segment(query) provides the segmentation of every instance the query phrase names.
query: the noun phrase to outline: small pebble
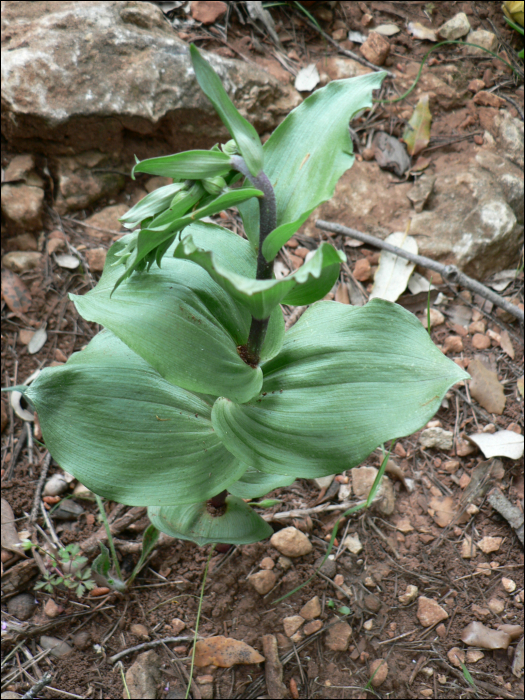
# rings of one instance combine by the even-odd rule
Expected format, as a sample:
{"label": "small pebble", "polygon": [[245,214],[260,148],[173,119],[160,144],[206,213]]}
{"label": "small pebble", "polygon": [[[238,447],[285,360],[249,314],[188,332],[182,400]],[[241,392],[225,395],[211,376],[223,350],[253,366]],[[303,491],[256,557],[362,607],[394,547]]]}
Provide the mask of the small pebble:
{"label": "small pebble", "polygon": [[284,618],[283,625],[284,631],[287,637],[292,637],[305,622],[304,618],[299,615],[295,615],[288,617]]}
{"label": "small pebble", "polygon": [[259,595],[265,595],[276,585],[277,578],[274,572],[269,570],[263,570],[248,577],[248,581]]}
{"label": "small pebble", "polygon": [[507,649],[511,641],[511,637],[507,632],[492,629],[477,621],[473,621],[461,632],[461,640],[466,644],[484,649]]}
{"label": "small pebble", "polygon": [[466,653],[466,659],[467,663],[475,663],[484,658],[485,654],[482,652],[478,650],[468,650]]}
{"label": "small pebble", "polygon": [[305,636],[308,636],[318,631],[322,628],[323,624],[321,620],[312,620],[304,625],[302,629]]}
{"label": "small pebble", "polygon": [[280,556],[277,561],[277,565],[284,571],[288,571],[292,565],[292,562],[288,557]]}
{"label": "small pebble", "polygon": [[312,544],[306,535],[295,527],[288,527],[273,534],[270,540],[270,544],[282,554],[288,557],[297,557],[309,554],[312,550]]}
{"label": "small pebble", "polygon": [[362,551],[363,547],[358,535],[349,535],[343,540],[343,544],[352,554],[358,555]]}
{"label": "small pebble", "polygon": [[370,594],[365,596],[363,601],[365,606],[370,612],[374,612],[376,613],[380,610],[381,606],[381,602],[377,598],[376,596]]}
{"label": "small pebble", "polygon": [[462,352],[464,348],[462,340],[460,336],[448,335],[445,340],[442,347],[442,352],[445,354],[456,354]]}
{"label": "small pebble", "polygon": [[486,536],[480,540],[477,544],[480,550],[486,554],[490,554],[491,553],[499,550],[503,541],[503,537],[496,537]]}
{"label": "small pebble", "polygon": [[417,618],[424,627],[429,627],[449,617],[445,609],[438,604],[435,600],[423,596],[418,597],[418,603]]}
{"label": "small pebble", "polygon": [[7,601],[7,607],[8,613],[19,620],[25,621],[31,618],[36,608],[37,604],[33,595],[27,593],[23,593],[15,596]]}
{"label": "small pebble", "polygon": [[327,629],[325,643],[328,649],[332,651],[347,651],[350,639],[352,634],[352,630],[349,624],[345,621],[341,621],[337,618],[330,621],[336,623]]}
{"label": "small pebble", "polygon": [[[321,567],[320,572],[329,578],[333,579],[336,574],[337,570],[337,566],[336,562],[332,559],[328,558]],[[316,571],[322,562],[324,557],[320,556],[315,562],[313,567]]]}
{"label": "small pebble", "polygon": [[509,578],[504,577],[501,579],[501,583],[504,589],[508,594],[513,593],[516,589],[516,582]]}
{"label": "small pebble", "polygon": [[66,642],[55,637],[43,635],[39,641],[40,645],[43,649],[50,650],[51,655],[57,658],[62,658],[69,655],[74,649]]}
{"label": "small pebble", "polygon": [[505,602],[501,599],[497,597],[492,597],[488,602],[488,607],[494,615],[500,615],[504,611],[505,607]]}
{"label": "small pebble", "polygon": [[273,559],[269,557],[264,557],[260,563],[260,568],[264,570],[270,570],[274,568],[275,564],[274,560]]}
{"label": "small pebble", "polygon": [[372,619],[368,620],[363,623],[363,628],[367,631],[371,631],[373,628],[374,624],[374,620]]}
{"label": "small pebble", "polygon": [[43,496],[56,496],[61,494],[65,492],[68,488],[68,482],[62,474],[53,474],[47,481],[44,487],[43,492]]}
{"label": "small pebble", "polygon": [[74,634],[72,638],[73,645],[77,648],[81,650],[86,650],[90,645],[92,640],[91,633],[87,630],[81,630]]}
{"label": "small pebble", "polygon": [[321,613],[321,606],[320,601],[318,596],[315,596],[302,607],[300,611],[300,615],[306,620],[311,620],[318,617]]}
{"label": "small pebble", "polygon": [[491,347],[491,342],[490,338],[485,335],[479,333],[475,333],[472,338],[472,344],[475,349],[482,350],[487,349]]}
{"label": "small pebble", "polygon": [[497,626],[497,630],[502,631],[506,633],[510,636],[512,641],[519,639],[523,634],[524,630],[522,626],[515,624],[508,624],[504,623]]}
{"label": "small pebble", "polygon": [[186,626],[185,622],[178,618],[174,618],[171,622],[171,627],[173,631],[174,634],[177,635],[186,628]]}
{"label": "small pebble", "polygon": [[465,663],[466,656],[465,651],[457,647],[453,647],[447,652],[447,656],[450,662],[456,667],[461,668],[461,663]]}
{"label": "small pebble", "polygon": [[135,635],[142,638],[146,639],[149,638],[149,633],[146,627],[142,624],[133,624],[130,628],[130,632]]}
{"label": "small pebble", "polygon": [[405,593],[399,595],[398,598],[402,605],[408,605],[416,599],[418,595],[418,587],[414,585],[407,585]]}
{"label": "small pebble", "polygon": [[436,627],[436,631],[437,635],[441,638],[444,638],[446,635],[446,626],[442,623]]}
{"label": "small pebble", "polygon": [[369,668],[369,672],[372,686],[377,687],[379,686],[386,680],[388,672],[388,665],[386,661],[382,659],[377,659],[372,661]]}
{"label": "small pebble", "polygon": [[51,618],[55,618],[59,615],[61,611],[61,607],[51,598],[47,600],[47,601],[44,607],[44,612],[47,617]]}

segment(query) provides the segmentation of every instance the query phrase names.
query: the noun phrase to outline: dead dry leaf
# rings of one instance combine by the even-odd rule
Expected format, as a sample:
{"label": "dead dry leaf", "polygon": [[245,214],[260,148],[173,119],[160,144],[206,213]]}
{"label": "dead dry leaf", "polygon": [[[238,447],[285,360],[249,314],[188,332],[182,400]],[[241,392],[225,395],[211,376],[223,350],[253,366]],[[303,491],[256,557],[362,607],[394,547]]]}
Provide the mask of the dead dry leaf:
{"label": "dead dry leaf", "polygon": [[349,294],[347,286],[345,283],[340,283],[336,291],[335,297],[335,301],[346,304],[350,304]]}
{"label": "dead dry leaf", "polygon": [[4,300],[11,311],[16,314],[26,314],[30,307],[32,302],[30,294],[24,283],[17,274],[7,269],[2,269],[1,289]]}
{"label": "dead dry leaf", "polygon": [[2,548],[23,556],[23,553],[20,547],[20,541],[15,524],[15,516],[9,503],[2,497],[1,502],[1,546]]}
{"label": "dead dry leaf", "polygon": [[407,151],[410,156],[418,155],[429,143],[432,117],[429,107],[429,95],[424,93],[420,98],[408,123],[402,139],[405,143],[407,147]]}
{"label": "dead dry leaf", "polygon": [[257,664],[265,661],[264,657],[252,647],[241,641],[235,639],[222,636],[217,636],[208,639],[197,641],[195,651],[195,666],[202,667],[212,665],[225,668],[229,668],[238,664]]}
{"label": "dead dry leaf", "polygon": [[515,460],[520,459],[524,452],[524,447],[523,436],[507,429],[493,433],[480,433],[467,436],[469,440],[475,443],[483,453],[487,459],[494,457],[500,456]]}
{"label": "dead dry leaf", "polygon": [[[393,302],[395,302],[405,290],[410,277],[415,267],[415,264],[390,252],[383,250],[380,257],[379,266],[375,275],[373,288],[369,299],[380,298]],[[389,243],[402,249],[414,254],[418,254],[418,246],[415,238],[401,232],[396,232],[388,236],[385,240]]]}
{"label": "dead dry leaf", "polygon": [[500,345],[504,352],[513,360],[515,356],[514,348],[509,335],[508,331],[505,330],[500,333]]}
{"label": "dead dry leaf", "polygon": [[471,396],[484,408],[490,413],[501,415],[505,407],[506,401],[503,387],[499,381],[496,372],[489,369],[479,360],[472,360],[469,365],[469,372],[471,376],[470,389]]}

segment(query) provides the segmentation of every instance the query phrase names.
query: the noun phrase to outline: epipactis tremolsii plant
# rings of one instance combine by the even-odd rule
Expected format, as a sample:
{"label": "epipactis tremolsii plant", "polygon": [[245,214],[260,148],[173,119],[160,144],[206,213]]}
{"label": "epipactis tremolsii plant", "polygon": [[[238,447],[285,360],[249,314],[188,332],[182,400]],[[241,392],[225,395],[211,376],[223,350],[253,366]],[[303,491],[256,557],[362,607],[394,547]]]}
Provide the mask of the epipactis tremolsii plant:
{"label": "epipactis tremolsii plant", "polygon": [[[169,535],[201,544],[220,542],[243,545],[272,535],[271,527],[245,502],[302,478],[321,477],[359,465],[378,445],[420,429],[436,412],[447,389],[469,376],[438,350],[417,318],[400,306],[377,298],[360,308],[322,299],[336,283],[345,256],[326,241],[300,269],[278,281],[272,264],[279,251],[318,205],[332,197],[337,181],[354,162],[348,120],[372,105],[372,91],[380,87],[384,71],[329,83],[292,111],[263,146],[254,127],[239,114],[210,64],[191,46],[191,57],[197,81],[233,138],[226,144],[138,162],[132,171],[173,178],[173,183],[151,192],[120,219],[131,232],[111,246],[100,282],[84,296],[70,295],[83,318],[106,327],[80,352],[75,353],[65,365],[45,369],[23,393],[37,411],[46,445],[57,463],[95,493],[127,505],[147,505],[152,524]],[[240,211],[247,239],[217,225],[199,220],[234,206]],[[312,305],[286,334],[281,304]]]}

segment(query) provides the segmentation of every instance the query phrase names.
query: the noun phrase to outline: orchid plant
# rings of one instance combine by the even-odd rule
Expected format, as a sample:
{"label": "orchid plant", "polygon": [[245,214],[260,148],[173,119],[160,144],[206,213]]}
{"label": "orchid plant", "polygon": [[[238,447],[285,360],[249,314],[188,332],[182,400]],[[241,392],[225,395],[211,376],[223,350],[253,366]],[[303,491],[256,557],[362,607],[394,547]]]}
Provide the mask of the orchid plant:
{"label": "orchid plant", "polygon": [[[129,232],[110,247],[101,280],[87,295],[70,295],[82,317],[105,327],[83,350],[74,354],[65,365],[45,369],[29,387],[17,387],[37,410],[45,442],[56,462],[99,496],[129,505],[147,505],[152,524],[169,535],[199,543],[247,544],[272,535],[272,528],[245,502],[302,478],[320,477],[357,466],[383,442],[415,432],[433,416],[450,386],[469,375],[440,352],[416,317],[398,305],[376,298],[362,308],[323,300],[338,278],[344,254],[325,241],[301,268],[279,280],[272,271],[276,255],[319,204],[331,198],[338,180],[354,161],[348,121],[372,105],[372,91],[380,87],[384,71],[328,83],[291,112],[263,146],[255,129],[236,109],[213,68],[192,44],[190,51],[196,79],[233,138],[224,145],[136,162],[133,172],[170,177],[174,182],[151,192],[120,219]],[[243,220],[246,238],[208,221],[209,216],[236,206]],[[281,306],[311,305],[286,334]]]}

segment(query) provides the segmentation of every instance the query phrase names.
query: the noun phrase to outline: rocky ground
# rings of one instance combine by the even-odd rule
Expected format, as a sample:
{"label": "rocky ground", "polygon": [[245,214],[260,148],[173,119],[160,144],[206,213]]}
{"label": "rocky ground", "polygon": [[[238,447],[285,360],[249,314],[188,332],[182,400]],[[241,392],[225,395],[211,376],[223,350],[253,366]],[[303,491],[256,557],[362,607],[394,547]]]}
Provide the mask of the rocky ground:
{"label": "rocky ground", "polygon": [[[292,3],[271,8],[273,23],[249,15],[248,3],[60,3],[60,17],[53,3],[5,3],[1,61],[8,66],[2,92],[2,387],[22,383],[37,369],[64,362],[99,330],[79,317],[67,293],[84,293],[97,284],[109,245],[122,234],[118,218],[145,194],[166,183],[163,178],[128,177],[134,153],[143,158],[193,147],[206,148],[225,138],[220,126],[185,74],[184,47],[191,42],[210,52],[240,107],[265,138],[288,111],[310,93],[301,89],[307,66],[316,86],[371,70],[366,61],[392,72],[379,98],[391,100],[408,89],[433,41],[416,23],[445,37],[480,42],[516,67],[517,74],[498,58],[447,45],[432,53],[412,94],[397,103],[380,102],[351,123],[357,163],[340,181],[333,199],[320,207],[280,254],[275,271],[285,276],[325,239],[348,255],[331,297],[343,303],[364,304],[372,290],[380,252],[342,234],[333,235],[314,226],[318,217],[381,237],[409,228],[422,254],[444,263],[452,262],[523,309],[523,69],[515,54],[518,35],[505,25],[498,3],[371,2],[305,3],[318,26]],[[307,697],[523,697],[523,474],[522,470],[523,340],[518,321],[480,295],[448,283],[432,272],[431,332],[434,343],[472,375],[472,381],[453,388],[426,429],[396,442],[379,499],[372,508],[342,519],[331,555],[315,578],[281,602],[275,602],[309,578],[326,553],[334,523],[345,509],[365,498],[382,457],[378,450],[362,466],[325,480],[300,480],[271,494],[281,503],[262,512],[276,531],[269,541],[212,553],[198,633],[206,642],[199,647],[191,690],[193,698]],[[42,546],[75,544],[91,562],[105,537],[96,506],[82,485],[68,478],[50,458],[28,407],[2,397],[2,697],[19,697],[50,671],[49,685],[33,697],[125,697],[142,698],[184,698],[201,584],[209,549],[163,537],[140,575],[125,595],[97,588],[93,595],[36,589],[46,562],[37,552],[22,557],[15,543],[27,537]],[[107,504],[123,572],[129,574],[139,557],[141,536],[148,523],[144,509]],[[416,104],[427,93],[432,122],[426,145],[417,155],[389,157],[376,134],[386,132],[399,144]],[[413,287],[398,300],[425,321],[427,294]],[[220,224],[242,232],[236,211],[219,216]],[[289,326],[301,311],[283,308]],[[39,65],[31,51],[55,58]],[[71,69],[73,49],[80,52],[76,70]],[[98,64],[104,46],[107,65]]]}

